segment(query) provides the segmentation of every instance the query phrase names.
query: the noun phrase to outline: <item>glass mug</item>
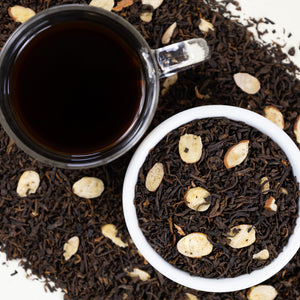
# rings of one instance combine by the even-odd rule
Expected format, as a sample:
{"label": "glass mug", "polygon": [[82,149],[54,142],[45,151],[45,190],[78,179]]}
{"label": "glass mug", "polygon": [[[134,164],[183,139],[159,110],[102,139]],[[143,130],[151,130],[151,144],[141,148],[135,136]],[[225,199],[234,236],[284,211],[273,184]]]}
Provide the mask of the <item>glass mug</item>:
{"label": "glass mug", "polygon": [[3,127],[15,143],[30,156],[52,166],[75,169],[96,167],[108,163],[124,154],[136,144],[148,128],[155,114],[159,96],[159,79],[168,76],[204,61],[209,57],[209,49],[205,40],[198,38],[177,43],[153,50],[134,27],[118,15],[100,8],[84,5],[62,5],[42,11],[24,23],[13,33],[4,46],[0,54],[0,120]]}

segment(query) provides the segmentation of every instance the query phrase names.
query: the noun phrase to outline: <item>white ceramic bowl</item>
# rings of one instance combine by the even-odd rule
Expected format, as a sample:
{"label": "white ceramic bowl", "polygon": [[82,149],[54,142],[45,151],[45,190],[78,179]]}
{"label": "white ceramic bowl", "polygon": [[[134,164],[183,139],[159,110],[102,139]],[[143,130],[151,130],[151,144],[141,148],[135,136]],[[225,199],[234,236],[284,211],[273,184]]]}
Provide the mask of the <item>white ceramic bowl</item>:
{"label": "white ceramic bowl", "polygon": [[[123,208],[126,224],[132,239],[140,252],[151,265],[162,274],[168,278],[180,284],[193,289],[211,292],[229,292],[244,289],[258,284],[266,280],[275,274],[287,264],[297,252],[300,246],[300,216],[297,220],[293,235],[291,235],[287,244],[277,258],[273,260],[270,264],[260,269],[253,272],[232,278],[211,279],[192,275],[175,267],[163,259],[149,244],[139,227],[136,210],[134,203],[135,193],[135,188],[139,171],[143,164],[150,150],[154,147],[165,137],[167,133],[187,123],[196,119],[219,117],[226,117],[232,120],[241,121],[257,129],[270,137],[273,141],[277,143],[287,156],[293,168],[293,172],[299,182],[300,178],[300,152],[298,148],[288,135],[282,130],[266,118],[258,114],[242,108],[220,105],[210,105],[190,109],[177,114],[163,122],[150,133],[139,146],[131,160],[125,176],[123,190]],[[298,211],[300,206],[300,197],[298,200]]]}

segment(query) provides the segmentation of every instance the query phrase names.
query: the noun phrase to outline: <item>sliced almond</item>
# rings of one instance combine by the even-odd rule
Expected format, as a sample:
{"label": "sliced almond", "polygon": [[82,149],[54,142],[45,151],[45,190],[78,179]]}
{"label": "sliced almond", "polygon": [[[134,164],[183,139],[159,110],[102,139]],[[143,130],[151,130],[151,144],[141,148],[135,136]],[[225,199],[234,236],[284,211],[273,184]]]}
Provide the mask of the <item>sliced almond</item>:
{"label": "sliced almond", "polygon": [[228,233],[228,238],[230,241],[229,245],[233,248],[239,249],[242,248],[247,247],[254,243],[256,239],[255,234],[255,229],[253,225],[244,224],[233,227]]}
{"label": "sliced almond", "polygon": [[281,194],[288,195],[288,192],[285,188],[281,187],[279,191]]}
{"label": "sliced almond", "polygon": [[193,258],[199,258],[203,256],[205,256],[211,253],[213,248],[212,244],[209,241],[206,234],[197,232],[195,232],[187,235],[179,240],[177,244],[177,249],[182,255]]}
{"label": "sliced almond", "polygon": [[178,74],[176,73],[170,76],[165,79],[162,85],[162,89],[161,94],[164,95],[166,94],[170,87],[176,83],[178,79]]}
{"label": "sliced almond", "polygon": [[284,119],[282,113],[276,107],[270,106],[266,106],[264,109],[264,116],[278,126],[279,128],[284,129]]}
{"label": "sliced almond", "polygon": [[63,255],[65,259],[65,260],[69,260],[77,251],[79,246],[79,238],[77,236],[73,236],[75,237],[70,238],[64,245],[63,249],[64,251]]}
{"label": "sliced almond", "polygon": [[111,11],[114,6],[115,5],[114,0],[92,0],[89,5],[92,6],[93,6],[105,9],[106,10]]}
{"label": "sliced almond", "polygon": [[152,6],[153,9],[157,9],[163,2],[163,0],[142,0],[142,4],[144,5],[148,5]]}
{"label": "sliced almond", "polygon": [[75,194],[80,197],[88,199],[95,198],[100,196],[104,190],[104,184],[102,180],[95,177],[82,177],[81,179],[74,183],[72,189],[74,193]]}
{"label": "sliced almond", "polygon": [[31,171],[26,171],[20,176],[17,187],[16,191],[19,196],[21,197],[25,197],[31,194],[35,193],[39,186],[40,182],[40,177],[38,173],[34,171],[30,170]]}
{"label": "sliced almond", "polygon": [[188,190],[185,195],[184,198],[186,205],[190,208],[197,211],[205,211],[209,208],[210,204],[210,203],[207,202],[206,198],[210,196],[210,194],[208,191],[201,187],[196,187]]}
{"label": "sliced almond", "polygon": [[253,259],[262,260],[267,260],[269,257],[269,251],[266,249],[263,250],[253,255]]}
{"label": "sliced almond", "polygon": [[150,22],[152,21],[153,13],[154,12],[147,11],[146,12],[142,12],[140,15],[140,19],[145,22]]}
{"label": "sliced almond", "polygon": [[186,235],[184,231],[183,231],[181,227],[175,224],[174,225],[174,226],[177,230],[179,235],[184,236]]}
{"label": "sliced almond", "polygon": [[247,292],[247,296],[248,300],[271,300],[275,299],[278,294],[276,290],[273,286],[269,285],[257,285],[259,286],[251,287]]}
{"label": "sliced almond", "polygon": [[133,271],[128,271],[128,269],[125,269],[125,272],[127,272],[127,275],[132,278],[135,277],[139,277],[140,280],[145,281],[149,280],[151,276],[145,271],[142,270],[138,268],[133,268]]}
{"label": "sliced almond", "polygon": [[175,29],[176,29],[177,25],[177,24],[175,21],[173,24],[169,26],[165,32],[162,37],[162,44],[168,44],[170,41]]}
{"label": "sliced almond", "polygon": [[276,212],[277,210],[277,205],[276,205],[274,197],[270,196],[265,202],[264,208],[267,210]]}
{"label": "sliced almond", "polygon": [[243,91],[249,94],[253,94],[257,93],[260,89],[260,84],[259,80],[255,77],[247,73],[237,73],[233,75],[234,80],[237,86]]}
{"label": "sliced almond", "polygon": [[190,293],[185,293],[185,300],[198,300],[198,298],[194,295]]}
{"label": "sliced almond", "polygon": [[196,135],[190,134],[186,134],[182,136],[181,135],[179,142],[179,153],[182,160],[187,163],[195,163],[200,160],[202,153],[202,149],[203,147],[201,137]]}
{"label": "sliced almond", "polygon": [[299,115],[296,120],[294,126],[294,128],[293,128],[296,138],[297,141],[300,145],[300,115]]}
{"label": "sliced almond", "polygon": [[246,158],[248,154],[249,146],[249,140],[244,140],[233,146],[230,148],[229,148],[224,157],[224,162],[225,166],[227,169],[232,168],[242,163]]}
{"label": "sliced almond", "polygon": [[118,232],[115,225],[111,224],[106,224],[101,227],[102,234],[106,237],[110,239],[113,243],[120,247],[124,247],[123,248],[128,246],[128,244],[123,242],[120,237],[117,236]]}
{"label": "sliced almond", "polygon": [[203,32],[208,32],[210,30],[214,31],[214,28],[213,24],[202,18],[200,18],[200,20],[199,29]]}
{"label": "sliced almond", "polygon": [[162,163],[157,162],[154,165],[148,172],[146,177],[145,184],[146,188],[151,192],[154,192],[158,188],[162,181],[164,176],[164,168]]}
{"label": "sliced almond", "polygon": [[9,16],[16,22],[24,23],[26,21],[32,17],[36,14],[32,9],[17,5],[14,6],[9,8],[8,11]]}
{"label": "sliced almond", "polygon": [[262,177],[260,180],[260,184],[262,187],[262,192],[263,194],[267,194],[268,193],[270,189],[270,185],[268,177]]}

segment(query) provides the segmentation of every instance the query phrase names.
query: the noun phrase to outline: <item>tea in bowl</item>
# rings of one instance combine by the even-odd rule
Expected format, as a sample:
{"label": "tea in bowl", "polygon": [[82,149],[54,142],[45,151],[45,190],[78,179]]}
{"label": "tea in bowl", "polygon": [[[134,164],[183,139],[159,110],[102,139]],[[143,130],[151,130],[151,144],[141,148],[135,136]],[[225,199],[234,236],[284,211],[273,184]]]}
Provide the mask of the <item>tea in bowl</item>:
{"label": "tea in bowl", "polygon": [[127,226],[133,241],[146,260],[161,273],[170,279],[189,288],[210,292],[226,292],[239,290],[259,284],[273,275],[286,265],[299,248],[300,224],[298,213],[299,202],[300,152],[292,140],[272,122],[256,113],[236,107],[217,105],[194,108],[180,113],[166,120],[152,131],[144,140],[136,151],[128,167],[123,186],[123,209]]}

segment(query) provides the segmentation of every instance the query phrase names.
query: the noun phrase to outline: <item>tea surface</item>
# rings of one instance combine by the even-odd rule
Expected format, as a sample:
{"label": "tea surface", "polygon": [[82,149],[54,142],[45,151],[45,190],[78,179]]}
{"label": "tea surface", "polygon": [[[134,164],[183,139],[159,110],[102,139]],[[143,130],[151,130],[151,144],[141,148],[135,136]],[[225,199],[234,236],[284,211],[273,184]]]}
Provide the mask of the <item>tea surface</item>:
{"label": "tea surface", "polygon": [[99,151],[116,142],[129,128],[136,116],[143,94],[142,71],[138,57],[128,45],[114,32],[102,26],[84,21],[61,23],[45,30],[30,41],[17,58],[10,82],[12,102],[16,114],[27,131],[33,138],[46,147],[59,152],[70,154],[87,154]]}

